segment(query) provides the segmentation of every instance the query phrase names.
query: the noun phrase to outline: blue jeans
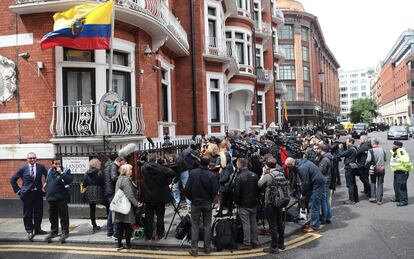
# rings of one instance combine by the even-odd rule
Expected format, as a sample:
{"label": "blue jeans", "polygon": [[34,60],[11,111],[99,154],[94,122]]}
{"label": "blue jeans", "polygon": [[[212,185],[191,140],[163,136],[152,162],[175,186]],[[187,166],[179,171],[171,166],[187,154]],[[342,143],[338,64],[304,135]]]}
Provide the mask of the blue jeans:
{"label": "blue jeans", "polygon": [[116,226],[116,223],[113,223],[112,216],[112,211],[109,210],[110,205],[114,196],[114,194],[108,194],[110,195],[106,195],[105,198],[108,204],[107,219],[107,235],[110,236],[114,235],[114,231],[115,233],[117,228]]}
{"label": "blue jeans", "polygon": [[327,220],[331,220],[332,215],[331,210],[331,206],[329,201],[330,197],[330,191],[329,187],[325,187],[324,194],[324,196],[321,207],[322,207],[322,214],[321,221],[326,222]]}
{"label": "blue jeans", "polygon": [[407,184],[408,176],[409,178],[409,173],[400,172],[396,171],[398,172],[394,172],[394,185],[395,197],[399,202],[404,204],[408,204]]}
{"label": "blue jeans", "polygon": [[313,190],[310,196],[310,200],[309,201],[311,205],[311,219],[310,223],[311,227],[315,230],[319,230],[320,228],[320,209],[323,202],[325,198],[325,188],[326,187],[322,186]]}
{"label": "blue jeans", "polygon": [[[181,182],[183,186],[183,188],[185,187],[189,178],[189,170],[185,171],[180,174],[180,179],[173,185],[172,190],[173,197],[177,206],[180,201],[181,197],[180,196],[180,188],[179,190],[180,182]],[[186,198],[187,209],[191,207],[191,201]]]}

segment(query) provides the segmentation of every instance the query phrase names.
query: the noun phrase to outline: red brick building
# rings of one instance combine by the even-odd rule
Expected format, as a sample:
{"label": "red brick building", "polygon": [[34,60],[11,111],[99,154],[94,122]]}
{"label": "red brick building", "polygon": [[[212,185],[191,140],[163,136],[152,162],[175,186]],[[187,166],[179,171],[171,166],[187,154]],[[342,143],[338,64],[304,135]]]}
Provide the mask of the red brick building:
{"label": "red brick building", "polygon": [[[93,150],[103,150],[105,145],[122,146],[128,143],[143,143],[148,136],[160,140],[167,134],[173,138],[189,137],[195,134],[223,135],[230,129],[249,130],[253,128],[264,129],[272,122],[278,122],[274,101],[283,93],[283,85],[276,83],[277,65],[284,56],[276,46],[277,38],[276,30],[284,23],[283,13],[275,8],[275,1],[267,0],[196,0],[192,1],[154,0],[116,0],[115,12],[113,87],[122,100],[121,115],[112,123],[105,122],[99,114],[99,102],[108,89],[109,52],[105,50],[81,51],[58,47],[42,51],[39,42],[43,35],[53,30],[53,14],[86,2],[75,0],[55,1],[33,0],[5,0],[0,7],[0,21],[4,26],[0,26],[0,60],[6,60],[2,67],[16,76],[17,90],[13,91],[13,82],[6,82],[6,73],[2,73],[0,118],[0,179],[4,184],[0,188],[0,197],[15,197],[7,183],[10,176],[25,160],[28,151],[35,151],[40,161],[47,165],[47,160],[55,155],[57,147],[71,149],[87,147]],[[11,92],[6,97],[5,90]]]}
{"label": "red brick building", "polygon": [[[325,123],[337,123],[337,117],[339,114],[339,79],[338,72],[339,64],[327,45],[324,38],[320,25],[316,16],[306,12],[303,7],[298,1],[288,0],[282,0],[277,2],[276,6],[284,12],[285,24],[278,32],[278,42],[279,48],[282,48],[285,54],[285,60],[279,64],[279,78],[286,86],[287,93],[285,97],[287,101],[288,115],[290,124],[299,126],[309,124],[314,125],[322,123],[322,109],[324,117]],[[322,71],[324,75],[322,90],[320,86],[319,75]],[[323,95],[321,99],[321,91]]]}
{"label": "red brick building", "polygon": [[379,112],[383,122],[389,125],[410,125],[413,121],[412,114],[414,113],[413,106],[412,93],[414,85],[414,46],[413,42],[414,36],[414,30],[408,29],[402,33],[393,46],[382,63],[379,82],[381,93],[379,97]]}

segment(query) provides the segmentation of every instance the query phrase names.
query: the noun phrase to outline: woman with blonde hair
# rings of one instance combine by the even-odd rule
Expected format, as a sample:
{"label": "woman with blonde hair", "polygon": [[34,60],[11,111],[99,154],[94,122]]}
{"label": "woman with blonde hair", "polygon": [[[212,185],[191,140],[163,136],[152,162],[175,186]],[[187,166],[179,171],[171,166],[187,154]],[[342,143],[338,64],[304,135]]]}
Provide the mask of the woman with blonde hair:
{"label": "woman with blonde hair", "polygon": [[95,217],[96,209],[96,203],[100,204],[104,203],[103,190],[104,180],[101,171],[100,172],[101,167],[101,163],[98,158],[94,158],[89,161],[89,165],[90,169],[85,173],[82,185],[85,189],[86,187],[85,196],[86,199],[89,204],[90,212],[90,216],[92,227],[93,233],[98,231],[102,228],[96,224],[96,215]]}
{"label": "woman with blonde hair", "polygon": [[[136,198],[137,189],[136,185],[132,182],[132,165],[128,164],[123,164],[119,169],[119,176],[117,182],[116,181],[115,193],[119,190],[123,191],[126,197],[131,203],[131,209],[128,214],[125,215],[114,211],[114,222],[118,223],[118,227],[117,232],[118,233],[117,248],[118,251],[124,248],[129,249],[131,248],[131,242],[130,244],[132,233],[132,224],[135,224],[135,211],[134,207],[139,207],[139,204]],[[124,247],[122,245],[122,239],[125,234],[126,246]]]}

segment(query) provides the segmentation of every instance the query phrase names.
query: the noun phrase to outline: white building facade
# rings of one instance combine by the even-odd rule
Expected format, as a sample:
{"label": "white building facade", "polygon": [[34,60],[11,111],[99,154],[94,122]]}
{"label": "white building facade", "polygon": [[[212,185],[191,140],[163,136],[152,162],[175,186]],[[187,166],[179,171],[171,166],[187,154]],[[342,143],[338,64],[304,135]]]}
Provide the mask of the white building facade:
{"label": "white building facade", "polygon": [[352,104],[354,100],[361,98],[371,97],[371,91],[370,86],[371,78],[374,72],[374,68],[367,68],[365,69],[344,71],[346,70],[339,70],[340,88],[340,113],[343,118],[349,116],[351,109]]}

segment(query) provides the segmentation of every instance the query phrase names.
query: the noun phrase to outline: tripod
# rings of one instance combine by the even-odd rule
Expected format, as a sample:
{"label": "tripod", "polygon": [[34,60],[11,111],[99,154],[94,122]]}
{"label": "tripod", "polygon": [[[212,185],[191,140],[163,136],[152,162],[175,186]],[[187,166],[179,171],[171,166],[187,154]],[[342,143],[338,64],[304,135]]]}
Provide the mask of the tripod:
{"label": "tripod", "polygon": [[171,200],[171,203],[174,209],[174,213],[169,225],[169,226],[164,239],[168,239],[167,238],[171,229],[173,223],[177,214],[178,214],[179,218],[182,220],[183,218],[179,211],[180,207],[180,205],[182,200],[181,197],[177,205],[176,206],[173,200]]}

